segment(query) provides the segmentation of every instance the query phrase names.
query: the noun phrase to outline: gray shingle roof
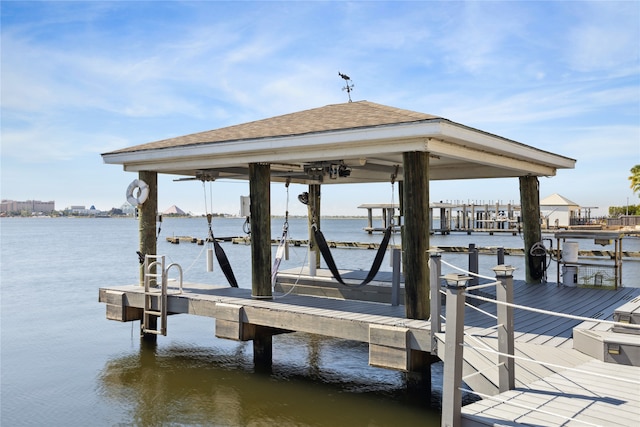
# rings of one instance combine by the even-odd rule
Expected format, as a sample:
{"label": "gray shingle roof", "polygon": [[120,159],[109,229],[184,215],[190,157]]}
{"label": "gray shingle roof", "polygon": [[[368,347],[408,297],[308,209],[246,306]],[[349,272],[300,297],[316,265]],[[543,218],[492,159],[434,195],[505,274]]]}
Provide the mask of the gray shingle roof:
{"label": "gray shingle roof", "polygon": [[386,106],[366,101],[348,103],[335,104],[246,123],[144,144],[130,147],[114,151],[108,154],[149,150],[227,141],[234,141],[284,136],[301,135],[312,133],[386,125],[415,122],[440,118],[432,115]]}

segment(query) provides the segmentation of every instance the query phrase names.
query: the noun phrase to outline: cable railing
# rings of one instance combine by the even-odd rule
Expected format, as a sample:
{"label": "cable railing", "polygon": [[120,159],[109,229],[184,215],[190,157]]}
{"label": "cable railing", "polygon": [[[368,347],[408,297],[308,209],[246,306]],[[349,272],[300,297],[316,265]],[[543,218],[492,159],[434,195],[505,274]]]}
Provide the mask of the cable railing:
{"label": "cable railing", "polygon": [[[610,321],[562,313],[515,304],[513,300],[513,267],[502,264],[493,268],[496,278],[481,275],[476,272],[462,269],[441,259],[441,250],[431,249],[429,265],[431,273],[432,353],[437,355],[438,349],[437,334],[442,332],[442,319],[446,320],[445,344],[445,355],[441,355],[441,359],[446,360],[444,365],[442,411],[442,426],[460,425],[462,395],[463,391],[475,394],[484,399],[489,399],[558,417],[567,421],[575,421],[588,425],[592,423],[537,408],[530,408],[512,401],[461,388],[462,381],[471,378],[462,376],[463,352],[465,348],[498,356],[498,363],[492,368],[485,368],[484,371],[498,367],[498,389],[500,393],[515,389],[515,360],[535,363],[553,370],[573,371],[638,385],[640,381],[616,377],[515,355],[514,326],[514,309],[525,310],[540,314],[549,315],[586,322],[594,322],[634,329],[640,329],[640,325]],[[466,305],[496,320],[496,325],[485,329],[496,329],[498,337],[498,349],[491,348],[476,336],[465,332],[464,315]],[[484,302],[496,304],[496,315],[467,303],[466,296]],[[491,287],[496,287],[496,295],[495,299],[469,292]],[[462,273],[441,275],[441,264]],[[441,313],[441,294],[446,294],[446,319]],[[480,278],[491,281],[488,283],[466,286],[474,278]],[[465,336],[475,343],[480,345],[472,345],[464,341]],[[446,283],[446,288],[441,290],[442,278]],[[483,374],[479,371],[470,376]]]}

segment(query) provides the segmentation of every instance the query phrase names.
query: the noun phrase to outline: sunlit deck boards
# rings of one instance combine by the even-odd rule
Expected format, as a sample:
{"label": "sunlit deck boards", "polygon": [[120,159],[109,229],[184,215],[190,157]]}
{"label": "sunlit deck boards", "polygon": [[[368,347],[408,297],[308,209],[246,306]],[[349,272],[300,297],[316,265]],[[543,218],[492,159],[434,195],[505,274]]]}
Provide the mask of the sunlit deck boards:
{"label": "sunlit deck boards", "polygon": [[[578,371],[565,371],[546,377],[527,386],[503,393],[496,397],[504,403],[488,398],[463,407],[463,426],[496,426],[525,425],[548,426],[568,425],[572,426],[601,425],[637,426],[640,419],[640,401],[639,368],[602,362],[593,359],[577,366]],[[630,379],[635,379],[635,383],[625,382]]]}
{"label": "sunlit deck boards", "polygon": [[[573,287],[558,286],[554,283],[535,285],[528,285],[523,281],[514,281],[514,304],[560,313],[605,320],[613,320],[613,313],[615,309],[640,294],[640,288],[621,288],[616,291]],[[572,347],[573,328],[577,327],[583,322],[523,310],[515,309],[514,317],[516,341],[550,345],[556,347]],[[468,309],[465,314],[465,325],[481,328],[489,328],[495,325],[495,320],[474,310]],[[497,307],[493,304],[484,303],[479,306],[484,310],[495,315]],[[486,288],[482,291],[492,298],[496,295],[494,288]],[[475,301],[470,297],[469,302]]]}

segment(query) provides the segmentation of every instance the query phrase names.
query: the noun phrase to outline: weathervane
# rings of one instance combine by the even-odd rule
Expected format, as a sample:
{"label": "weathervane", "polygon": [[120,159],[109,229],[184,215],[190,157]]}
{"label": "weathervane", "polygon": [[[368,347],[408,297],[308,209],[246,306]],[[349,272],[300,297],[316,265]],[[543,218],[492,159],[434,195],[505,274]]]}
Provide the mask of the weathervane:
{"label": "weathervane", "polygon": [[352,102],[350,94],[353,89],[354,85],[352,84],[348,84],[352,81],[348,75],[338,72],[339,76],[343,79],[345,80],[346,86],[342,88],[343,91],[346,90],[348,94],[349,102]]}

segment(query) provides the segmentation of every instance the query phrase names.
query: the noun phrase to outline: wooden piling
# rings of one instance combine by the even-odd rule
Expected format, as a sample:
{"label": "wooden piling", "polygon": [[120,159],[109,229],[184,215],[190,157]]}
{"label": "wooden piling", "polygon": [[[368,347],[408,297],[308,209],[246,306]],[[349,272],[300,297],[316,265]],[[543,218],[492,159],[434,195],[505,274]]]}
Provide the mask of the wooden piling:
{"label": "wooden piling", "polygon": [[[139,216],[139,234],[140,252],[145,255],[157,255],[156,236],[156,222],[158,193],[157,188],[157,173],[149,171],[139,171],[139,179],[145,182],[149,187],[149,193],[146,201],[138,206]],[[147,320],[149,324],[144,326],[148,329],[157,329],[157,317],[149,315]],[[157,341],[157,334],[141,333],[141,336],[144,341]],[[140,285],[144,287],[144,263],[140,267]],[[153,267],[151,273],[156,274],[155,267]]]}
{"label": "wooden piling", "polygon": [[[270,165],[262,163],[251,163],[249,167],[250,189],[251,241],[252,267],[252,297],[262,299],[272,299],[271,278],[271,231],[270,226],[271,222],[270,207]],[[254,366],[257,371],[269,372],[272,364],[272,331],[268,328],[255,325],[253,340],[253,346]]]}
{"label": "wooden piling", "polygon": [[[308,221],[309,235],[310,249],[315,256],[315,267],[320,269],[320,252],[317,247],[312,227],[314,223],[320,230],[321,200],[321,188],[320,184],[309,184],[308,189]],[[314,263],[311,258],[308,263]]]}
{"label": "wooden piling", "polygon": [[404,194],[403,198],[404,216],[403,237],[402,242],[404,254],[405,295],[406,318],[427,320],[430,314],[429,299],[430,284],[428,263],[429,235],[429,152],[404,152],[403,156],[404,184]]}
{"label": "wooden piling", "polygon": [[250,185],[251,242],[252,266],[252,296],[259,298],[272,298],[271,283],[271,233],[270,226],[271,222],[270,215],[270,164],[253,163],[249,165]]}
{"label": "wooden piling", "polygon": [[531,249],[534,244],[541,241],[541,221],[539,199],[539,184],[537,176],[524,176],[519,178],[521,205],[521,211],[523,226],[524,247],[525,259],[525,282],[533,284],[541,284],[543,264],[544,261],[542,257],[533,257],[529,255]]}

